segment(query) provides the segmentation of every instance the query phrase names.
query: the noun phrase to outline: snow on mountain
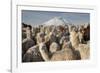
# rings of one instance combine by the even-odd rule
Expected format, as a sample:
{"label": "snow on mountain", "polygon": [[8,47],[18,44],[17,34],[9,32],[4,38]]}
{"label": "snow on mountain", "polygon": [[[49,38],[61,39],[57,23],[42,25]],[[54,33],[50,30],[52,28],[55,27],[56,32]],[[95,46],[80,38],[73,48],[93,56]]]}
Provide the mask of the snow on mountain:
{"label": "snow on mountain", "polygon": [[68,25],[72,23],[70,23],[66,20],[60,17],[54,17],[54,18],[44,23],[43,22],[44,26],[56,25],[54,26],[64,25]]}

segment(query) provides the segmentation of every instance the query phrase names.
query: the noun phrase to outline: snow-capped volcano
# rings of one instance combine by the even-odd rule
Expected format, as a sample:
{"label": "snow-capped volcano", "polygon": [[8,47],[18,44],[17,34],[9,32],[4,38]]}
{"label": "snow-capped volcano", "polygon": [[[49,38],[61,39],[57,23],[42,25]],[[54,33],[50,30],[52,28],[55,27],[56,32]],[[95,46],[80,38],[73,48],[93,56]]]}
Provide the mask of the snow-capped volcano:
{"label": "snow-capped volcano", "polygon": [[54,26],[64,25],[68,25],[72,23],[70,23],[64,19],[60,17],[54,17],[54,18],[44,23],[45,26],[56,25]]}

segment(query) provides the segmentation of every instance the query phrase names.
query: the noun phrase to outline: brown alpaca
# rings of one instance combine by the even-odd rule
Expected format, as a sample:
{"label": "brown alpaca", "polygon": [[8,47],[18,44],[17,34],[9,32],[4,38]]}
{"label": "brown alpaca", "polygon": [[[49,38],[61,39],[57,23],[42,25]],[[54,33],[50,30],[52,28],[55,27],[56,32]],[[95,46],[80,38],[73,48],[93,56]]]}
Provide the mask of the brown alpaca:
{"label": "brown alpaca", "polygon": [[54,52],[55,53],[49,53],[47,50],[47,48],[45,44],[43,43],[42,42],[39,46],[39,50],[41,54],[43,59],[46,61],[58,61],[71,60],[75,60],[76,58],[74,54],[70,48],[66,49],[67,50],[62,50]]}
{"label": "brown alpaca", "polygon": [[79,37],[78,32],[77,32],[74,30],[73,29],[70,33],[70,40],[73,48],[74,46],[75,50],[79,51],[81,56],[81,59],[89,59],[90,53],[90,48],[88,44],[81,44],[79,40]]}

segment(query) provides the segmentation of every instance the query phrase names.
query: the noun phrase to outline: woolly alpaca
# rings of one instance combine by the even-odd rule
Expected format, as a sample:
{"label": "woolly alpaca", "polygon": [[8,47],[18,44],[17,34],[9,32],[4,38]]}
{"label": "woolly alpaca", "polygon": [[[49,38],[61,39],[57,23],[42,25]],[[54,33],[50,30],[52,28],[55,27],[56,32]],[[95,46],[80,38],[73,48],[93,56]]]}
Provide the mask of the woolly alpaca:
{"label": "woolly alpaca", "polygon": [[43,61],[43,60],[39,51],[39,46],[37,45],[35,46],[34,46],[28,49],[26,53],[24,55],[22,61],[25,62],[32,62]]}
{"label": "woolly alpaca", "polygon": [[71,42],[67,40],[66,42],[66,38],[63,43],[62,48],[61,50],[65,50],[69,48],[70,49],[71,49],[75,56],[76,60],[80,60],[81,59],[79,51],[75,50],[72,46]]}
{"label": "woolly alpaca", "polygon": [[77,33],[75,30],[72,30],[70,33],[70,40],[73,48],[74,46],[75,50],[79,51],[81,56],[81,59],[89,59],[90,53],[90,48],[88,44],[80,44],[79,37],[78,31]]}
{"label": "woolly alpaca", "polygon": [[26,33],[26,37],[27,38],[23,39],[22,44],[22,58],[23,56],[29,48],[33,46],[34,45],[35,45],[34,39],[33,41],[32,39],[32,35],[31,26],[28,26],[27,24]]}
{"label": "woolly alpaca", "polygon": [[41,54],[43,59],[46,61],[59,61],[63,60],[61,61],[68,60],[75,60],[76,58],[74,54],[71,49],[67,48],[69,49],[57,51],[53,53],[50,54],[47,50],[46,45],[43,43],[42,42],[39,46],[39,50]]}
{"label": "woolly alpaca", "polygon": [[70,40],[72,44],[72,45],[76,50],[80,42],[79,40],[79,36],[77,32],[73,31],[74,32],[70,32]]}

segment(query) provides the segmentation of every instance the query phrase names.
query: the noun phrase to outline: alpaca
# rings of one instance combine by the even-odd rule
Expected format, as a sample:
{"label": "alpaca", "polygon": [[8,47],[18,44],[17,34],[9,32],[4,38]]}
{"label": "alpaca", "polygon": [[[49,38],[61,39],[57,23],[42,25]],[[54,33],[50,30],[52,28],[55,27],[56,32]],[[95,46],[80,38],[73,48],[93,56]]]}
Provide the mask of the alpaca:
{"label": "alpaca", "polygon": [[72,29],[72,31],[70,33],[70,40],[73,48],[74,46],[75,50],[79,51],[81,56],[81,59],[89,59],[90,53],[90,48],[88,44],[81,44],[79,39],[79,35],[77,31],[74,30],[76,29]]}
{"label": "alpaca", "polygon": [[34,45],[35,45],[34,39],[33,41],[32,38],[31,26],[29,25],[27,25],[26,30],[26,38],[22,40],[22,58],[23,56],[29,48],[33,46]]}
{"label": "alpaca", "polygon": [[40,46],[36,45],[34,46],[33,46],[27,50],[27,51],[24,55],[22,61],[25,62],[31,62],[44,61],[42,57],[41,56],[41,55],[39,51],[39,47]]}
{"label": "alpaca", "polygon": [[60,50],[65,50],[69,48],[72,50],[75,56],[76,60],[80,60],[81,59],[79,51],[78,51],[73,48],[71,43],[68,39],[68,38],[65,37],[63,40],[62,49]]}
{"label": "alpaca", "polygon": [[70,40],[72,44],[72,45],[76,50],[80,42],[78,33],[77,32],[73,30],[73,31],[70,32]]}
{"label": "alpaca", "polygon": [[47,48],[45,44],[46,43],[42,43],[40,44],[39,45],[39,50],[41,54],[43,59],[46,61],[58,61],[71,60],[75,60],[76,58],[74,54],[70,48],[66,49],[67,50],[62,50],[51,53],[50,54],[47,50]]}

